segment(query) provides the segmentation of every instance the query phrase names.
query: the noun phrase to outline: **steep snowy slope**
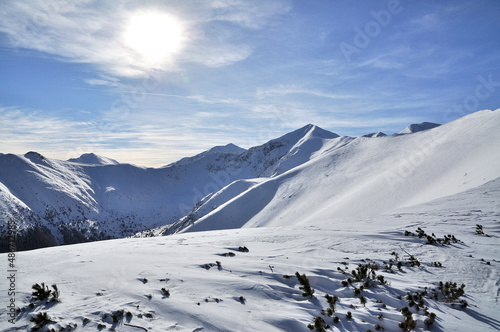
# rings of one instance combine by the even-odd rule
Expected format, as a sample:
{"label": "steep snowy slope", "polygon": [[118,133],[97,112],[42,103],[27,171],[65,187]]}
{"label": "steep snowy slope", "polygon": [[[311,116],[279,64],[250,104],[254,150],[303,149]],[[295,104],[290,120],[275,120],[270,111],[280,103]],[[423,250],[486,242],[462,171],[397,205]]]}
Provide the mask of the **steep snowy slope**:
{"label": "steep snowy slope", "polygon": [[[261,199],[266,199],[266,195],[262,195],[259,191],[252,191],[255,186],[263,185],[274,177],[263,177],[259,178],[235,181],[218,191],[208,195],[195,204],[194,208],[184,217],[177,221],[169,225],[142,232],[136,236],[155,236],[171,234],[181,230],[201,218],[209,214],[216,209],[232,204],[231,201],[235,198],[248,200],[243,207],[236,205],[231,218],[231,223],[236,223],[241,220],[240,215],[245,217],[245,211],[251,211],[255,210],[254,204],[260,204]],[[282,167],[285,165],[291,169],[294,164],[301,160],[304,162],[320,157],[324,154],[348,145],[355,138],[347,137],[337,137],[326,140],[317,136],[318,135],[306,135],[310,140],[302,140],[291,149],[291,153],[282,158],[284,164],[277,164],[278,167],[272,168],[273,172],[282,171],[287,169]],[[313,133],[318,129],[313,127],[309,133]],[[249,153],[258,155],[259,151],[256,153],[250,149]],[[230,220],[221,220],[222,224]],[[274,144],[272,140],[268,145]],[[227,228],[225,225],[220,228]],[[245,196],[248,192],[250,196]],[[227,207],[231,209],[233,205]],[[310,146],[314,146],[313,150]]]}
{"label": "steep snowy slope", "polygon": [[331,140],[332,148],[324,147],[320,156],[278,176],[258,184],[198,220],[195,224],[188,227],[186,231],[194,231],[273,225],[307,224],[311,219],[320,218],[328,219],[349,216],[375,215],[405,206],[410,206],[463,191],[500,177],[500,151],[498,147],[500,140],[500,111],[481,111],[433,129],[406,135],[367,138],[361,137],[339,147],[335,140]]}
{"label": "steep snowy slope", "polygon": [[[306,325],[324,322],[327,331],[403,331],[399,324],[415,323],[414,331],[498,331],[500,327],[499,280],[500,267],[499,216],[500,181],[496,180],[462,193],[379,216],[331,219],[311,219],[307,225],[283,226],[181,234],[147,239],[124,239],[35,250],[15,253],[16,296],[0,296],[0,331],[27,331],[36,325],[29,320],[45,313],[50,321],[39,330],[106,331],[272,331],[310,331]],[[58,286],[60,303],[31,300],[32,285],[43,283]],[[446,234],[452,234],[458,241],[447,244],[426,244],[427,240],[404,232],[416,232],[417,228],[440,239]],[[439,289],[439,282],[464,287],[464,294],[453,296]],[[304,296],[295,272],[305,275],[313,292],[311,297]],[[0,279],[0,293],[6,294],[11,282],[4,277]],[[12,298],[19,311],[12,319],[8,306]],[[326,294],[338,297],[330,314]],[[0,261],[7,263],[7,254],[0,254]],[[477,234],[477,224],[481,226],[484,234]],[[366,267],[370,273],[364,275],[361,267]],[[401,312],[407,307],[406,316]]]}
{"label": "steep snowy slope", "polygon": [[237,180],[278,175],[312,158],[328,140],[338,136],[312,125],[308,125],[300,129],[247,151],[231,144],[213,148],[192,158],[187,158],[159,169],[145,168],[127,164],[119,164],[112,160],[91,154],[86,154],[69,161],[59,161],[46,158],[35,152],[30,152],[23,156],[9,154],[0,156],[0,196],[3,200],[0,204],[0,250],[6,249],[1,240],[5,239],[7,219],[15,218],[21,235],[24,229],[47,227],[58,243],[73,243],[112,237],[123,237],[145,229],[168,224],[187,215],[200,200]]}

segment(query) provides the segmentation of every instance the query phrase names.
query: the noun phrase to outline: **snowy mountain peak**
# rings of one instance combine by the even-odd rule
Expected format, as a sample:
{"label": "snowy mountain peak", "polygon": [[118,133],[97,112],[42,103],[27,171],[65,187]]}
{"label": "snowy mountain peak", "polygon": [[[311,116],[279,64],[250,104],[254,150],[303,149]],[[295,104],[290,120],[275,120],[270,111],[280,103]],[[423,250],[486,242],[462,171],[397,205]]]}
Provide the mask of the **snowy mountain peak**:
{"label": "snowy mountain peak", "polygon": [[232,143],[222,146],[216,146],[206,151],[206,154],[218,153],[233,154],[239,155],[240,154],[246,151],[246,149],[244,149]]}
{"label": "snowy mountain peak", "polygon": [[440,126],[440,124],[433,123],[429,122],[421,122],[423,123],[413,124],[409,125],[409,126],[400,132],[398,133],[401,134],[407,134],[414,133],[427,130],[430,129]]}
{"label": "snowy mountain peak", "polygon": [[117,161],[107,157],[99,156],[93,153],[86,153],[79,156],[81,157],[69,159],[68,161],[71,162],[86,164],[91,165],[115,165],[119,163]]}
{"label": "snowy mountain peak", "polygon": [[46,159],[45,157],[38,153],[33,151],[30,151],[23,156],[28,159],[34,163],[36,163],[40,162],[45,159]]}
{"label": "snowy mountain peak", "polygon": [[379,137],[388,136],[385,133],[381,132],[375,132],[377,133],[372,133],[364,135],[361,137],[366,137],[370,138]]}
{"label": "snowy mountain peak", "polygon": [[174,163],[167,166],[177,165],[178,166],[182,166],[190,164],[200,160],[210,155],[216,154],[220,154],[239,155],[248,150],[246,150],[231,143],[224,146],[216,146],[198,154],[192,157],[185,157]]}
{"label": "snowy mountain peak", "polygon": [[309,124],[303,127],[275,139],[271,140],[260,146],[250,148],[244,156],[245,159],[253,160],[253,164],[260,167],[264,165],[264,170],[258,174],[258,177],[274,176],[287,171],[313,158],[322,148],[327,141],[339,137],[337,134],[330,132],[312,124]]}
{"label": "snowy mountain peak", "polygon": [[328,131],[317,126],[312,124],[309,124],[291,133],[304,133],[304,136],[312,137],[316,138],[329,139],[335,138],[340,136],[339,135],[335,133]]}

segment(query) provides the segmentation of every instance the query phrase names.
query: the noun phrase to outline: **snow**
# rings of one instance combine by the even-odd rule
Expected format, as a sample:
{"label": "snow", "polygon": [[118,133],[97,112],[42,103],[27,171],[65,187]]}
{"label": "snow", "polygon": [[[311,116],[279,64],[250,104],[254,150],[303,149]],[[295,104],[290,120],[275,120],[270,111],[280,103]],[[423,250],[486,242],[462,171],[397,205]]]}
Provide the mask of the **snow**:
{"label": "snow", "polygon": [[73,158],[68,160],[70,162],[87,164],[92,165],[114,165],[119,163],[117,161],[110,158],[105,157],[96,155],[92,153],[86,153],[77,158]]}
{"label": "snow", "polygon": [[[432,129],[418,131],[413,127],[411,134],[373,137],[341,137],[311,124],[259,146],[242,151],[230,144],[158,169],[144,168],[126,164],[100,164],[53,160],[32,152],[23,155],[0,155],[0,206],[3,220],[15,216],[21,229],[31,222],[48,225],[55,234],[58,220],[70,225],[79,221],[115,236],[131,235],[142,230],[138,237],[16,252],[16,304],[21,310],[14,325],[8,322],[8,309],[3,294],[0,309],[0,331],[27,330],[35,326],[29,319],[44,311],[56,322],[40,331],[77,324],[76,331],[102,330],[141,331],[137,326],[154,331],[309,331],[308,326],[319,315],[330,325],[329,331],[366,331],[380,325],[389,331],[397,331],[404,318],[399,309],[409,305],[419,331],[426,330],[424,308],[409,304],[405,293],[435,289],[440,281],[466,285],[464,299],[469,304],[465,309],[426,295],[423,304],[438,316],[431,331],[495,331],[500,329],[499,235],[500,199],[500,112],[485,110]],[[362,284],[342,285],[359,265],[368,263],[378,265],[377,275],[382,275],[388,282],[363,289],[361,293],[367,300],[365,308],[353,290]],[[30,309],[31,285],[43,282],[57,285],[61,293],[59,303],[36,302]],[[440,238],[451,233],[461,241],[445,245],[426,244],[426,238],[405,235],[405,231],[415,232],[419,228]],[[340,318],[339,324],[320,312],[328,307],[324,294],[339,296],[335,314]],[[294,272],[306,275],[315,291],[313,298],[303,297]],[[390,259],[403,262],[402,268],[383,269]],[[4,276],[0,281],[0,289],[5,295],[10,283]],[[410,255],[419,260],[420,266],[409,266]],[[119,310],[130,312],[131,316],[112,317]],[[8,254],[0,254],[0,261],[8,264]],[[485,235],[476,234],[477,225],[482,225]],[[169,289],[170,296],[163,296],[161,288]],[[353,319],[345,318],[348,311],[352,312]],[[248,252],[239,251],[239,247],[248,247]]]}
{"label": "snow", "polygon": [[[201,154],[158,169],[139,167],[127,164],[117,164],[105,158],[90,154],[68,161],[62,161],[46,158],[33,151],[25,155],[5,155],[0,157],[0,181],[7,190],[1,196],[10,203],[1,204],[0,217],[5,220],[15,215],[23,229],[36,223],[48,225],[57,241],[64,244],[59,228],[63,226],[71,228],[87,237],[119,237],[128,236],[140,231],[167,225],[186,216],[201,199],[220,190],[234,181],[275,176],[315,157],[325,144],[331,144],[330,140],[338,136],[313,125],[309,125],[247,151],[232,144],[213,148]],[[29,208],[22,209],[21,203]]]}
{"label": "snow", "polygon": [[440,124],[433,123],[429,122],[421,122],[423,123],[413,124],[409,125],[409,126],[400,132],[398,133],[401,134],[407,134],[414,133],[427,130],[440,126]]}
{"label": "snow", "polygon": [[[459,194],[373,217],[340,218],[324,220],[318,218],[305,225],[251,228],[180,234],[164,237],[113,240],[94,243],[55,247],[17,253],[16,305],[26,307],[29,303],[32,283],[57,284],[62,302],[55,304],[36,304],[35,308],[22,311],[13,325],[6,321],[6,307],[0,307],[0,330],[25,330],[33,326],[28,319],[39,312],[47,312],[60,328],[74,322],[79,325],[76,331],[96,330],[98,324],[105,324],[105,330],[140,331],[124,324],[139,326],[154,331],[309,331],[306,326],[328,306],[324,297],[326,293],[340,297],[335,313],[341,320],[337,325],[326,315],[321,317],[332,327],[329,331],[365,331],[379,324],[389,331],[397,331],[403,317],[398,310],[409,304],[405,299],[406,291],[422,291],[424,287],[435,288],[440,280],[466,284],[464,299],[469,303],[465,309],[425,296],[424,301],[429,310],[438,316],[431,331],[495,331],[500,328],[499,281],[500,252],[498,219],[500,215],[498,200],[500,196],[500,178]],[[393,272],[377,271],[390,283],[363,290],[361,294],[368,300],[365,308],[353,291],[353,286],[344,287],[340,282],[348,277],[336,269],[348,266],[348,272],[370,259],[382,267],[382,261],[389,261],[394,250],[402,259],[407,259],[406,250],[422,262],[420,267],[403,266],[401,271],[394,267]],[[450,245],[425,245],[423,240],[403,235],[405,230],[414,231],[418,227],[436,235],[453,234],[463,242]],[[312,299],[302,297],[294,272],[305,274],[315,292]],[[425,330],[423,309],[411,308],[419,332]],[[122,317],[114,324],[111,318],[102,318],[118,310],[131,311],[132,318]],[[475,235],[476,224],[481,224],[487,235]],[[7,278],[0,278],[0,289],[7,289]],[[220,269],[216,265],[206,270],[203,264],[220,262]],[[169,289],[170,297],[162,296],[161,288]],[[353,320],[344,318],[348,310],[352,312]],[[237,251],[240,246],[248,247],[249,252]],[[431,262],[440,261],[443,267],[434,267]],[[6,262],[7,254],[0,254],[0,260]],[[223,256],[228,252],[234,253],[235,257]]]}
{"label": "snow", "polygon": [[200,160],[209,155],[214,154],[228,154],[239,155],[246,151],[246,150],[231,143],[224,146],[218,146],[214,147],[195,156],[191,157],[186,157],[168,166],[175,165],[186,165]]}
{"label": "snow", "polygon": [[381,132],[375,132],[377,133],[372,133],[361,136],[363,137],[379,137],[388,136],[385,133]]}
{"label": "snow", "polygon": [[482,111],[433,129],[408,135],[380,137],[376,139],[360,137],[356,139],[338,138],[330,140],[313,159],[257,185],[206,215],[198,219],[194,224],[187,227],[186,231],[194,231],[248,227],[293,225],[299,222],[307,223],[316,218],[331,218],[359,216],[372,216],[454,194],[473,188],[500,177],[500,151],[498,145],[500,134],[497,129],[500,125],[500,112]]}

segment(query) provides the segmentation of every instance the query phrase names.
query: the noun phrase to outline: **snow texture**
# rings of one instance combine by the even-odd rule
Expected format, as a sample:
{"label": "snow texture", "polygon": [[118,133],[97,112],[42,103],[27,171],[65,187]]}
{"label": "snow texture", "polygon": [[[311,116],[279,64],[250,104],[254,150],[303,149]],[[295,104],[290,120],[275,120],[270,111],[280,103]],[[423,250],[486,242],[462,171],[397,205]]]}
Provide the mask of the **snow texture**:
{"label": "snow texture", "polygon": [[[39,331],[57,330],[180,331],[309,331],[307,325],[322,318],[330,331],[402,330],[399,326],[405,319],[400,310],[407,306],[418,331],[496,331],[500,329],[500,245],[500,149],[500,111],[481,111],[438,127],[403,135],[371,137],[340,137],[311,124],[257,147],[242,150],[230,144],[158,169],[144,168],[126,164],[83,162],[51,160],[33,151],[24,155],[0,154],[0,202],[2,225],[13,218],[21,229],[40,224],[49,228],[60,244],[69,236],[61,227],[118,237],[138,233],[136,237],[15,252],[15,297],[1,296],[0,329],[6,331],[29,330],[36,325],[31,320],[44,311],[52,320]],[[31,300],[32,284],[56,284],[60,292],[60,303]],[[439,282],[465,285],[465,293],[452,299],[438,292]],[[305,275],[314,291],[311,297],[304,297],[296,274]],[[328,316],[326,294],[339,296],[333,316]],[[356,270],[368,265],[375,275],[356,281]],[[8,305],[14,297],[18,312],[14,324],[9,322]],[[0,278],[2,295],[11,287],[8,277]],[[436,314],[436,320],[426,328],[429,312]],[[9,257],[5,252],[0,258],[7,265]]]}
{"label": "snow texture", "polygon": [[[379,325],[390,331],[402,331],[397,325],[405,320],[399,309],[409,306],[407,292],[416,293],[437,288],[439,281],[466,284],[464,298],[468,303],[466,309],[426,295],[418,312],[415,305],[410,307],[417,331],[426,331],[424,307],[437,315],[431,331],[497,331],[500,327],[499,305],[500,283],[499,209],[500,181],[496,180],[455,195],[372,217],[350,217],[325,220],[316,218],[303,225],[251,228],[180,234],[163,237],[112,240],[86,244],[55,247],[17,253],[16,304],[22,309],[14,324],[7,323],[6,302],[0,308],[0,329],[5,331],[28,330],[35,325],[28,320],[40,312],[47,312],[55,323],[45,327],[61,328],[77,323],[77,331],[96,331],[99,325],[105,330],[141,331],[131,325],[154,331],[308,331],[307,326],[319,315],[332,327],[327,331],[365,331]],[[342,284],[360,264],[378,264],[377,275],[383,275],[388,285],[378,284],[354,294],[360,283],[347,286]],[[29,308],[32,284],[41,282],[58,285],[61,303],[34,302],[34,308]],[[424,240],[404,234],[405,230],[414,231],[418,227],[437,235],[452,234],[462,241],[451,245],[426,245]],[[319,313],[328,307],[324,294],[336,295],[339,299],[334,315],[339,317],[339,323],[333,323],[333,317]],[[294,272],[306,275],[314,292],[312,299],[303,297]],[[394,251],[405,264],[401,268],[383,269],[384,263],[394,258]],[[410,254],[417,258],[421,265],[412,267],[407,264]],[[476,224],[481,224],[486,235],[475,235]],[[0,290],[9,287],[7,278],[0,278]],[[0,260],[6,262],[8,254],[0,254]],[[360,295],[366,298],[366,306],[361,305]],[[162,288],[169,291],[169,296],[163,295]],[[345,318],[348,311],[352,313],[352,319]],[[120,309],[132,315],[120,315]],[[246,246],[248,252],[238,250]]]}

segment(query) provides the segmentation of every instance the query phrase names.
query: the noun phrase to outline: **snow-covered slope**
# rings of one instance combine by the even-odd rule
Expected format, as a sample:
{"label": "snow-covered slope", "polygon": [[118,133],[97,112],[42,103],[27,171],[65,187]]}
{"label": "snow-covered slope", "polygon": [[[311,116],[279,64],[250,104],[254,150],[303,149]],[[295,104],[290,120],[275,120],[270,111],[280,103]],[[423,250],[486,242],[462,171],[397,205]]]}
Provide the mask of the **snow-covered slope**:
{"label": "snow-covered slope", "polygon": [[14,219],[19,227],[21,242],[28,242],[33,237],[22,239],[24,230],[43,235],[44,243],[19,248],[30,248],[57,243],[64,244],[128,236],[143,231],[139,236],[162,235],[180,231],[193,231],[306,223],[312,218],[330,218],[373,215],[447,196],[475,187],[500,176],[500,154],[497,146],[500,141],[500,111],[481,111],[444,125],[423,131],[413,128],[411,134],[373,137],[341,137],[311,124],[259,146],[245,150],[231,144],[213,148],[196,156],[156,169],[124,164],[93,155],[85,155],[71,161],[52,160],[32,151],[23,156],[8,154],[0,156],[0,249],[6,250],[7,221]]}
{"label": "snow-covered slope", "polygon": [[400,132],[398,133],[401,134],[407,134],[414,133],[427,130],[440,126],[440,124],[433,123],[429,122],[421,122],[423,123],[413,124],[409,125],[409,126]]}
{"label": "snow-covered slope", "polygon": [[275,225],[307,224],[311,219],[320,218],[329,219],[338,217],[375,215],[402,207],[414,205],[461,192],[500,177],[500,151],[498,147],[500,140],[500,111],[481,111],[431,130],[405,135],[380,137],[376,139],[362,137],[340,144],[342,138],[332,139],[322,147],[318,157],[256,185],[205,215],[188,227],[186,231],[194,231]]}
{"label": "snow-covered slope", "polygon": [[[213,148],[192,158],[187,158],[159,169],[145,168],[127,164],[120,164],[106,158],[90,154],[68,161],[52,160],[32,151],[23,156],[9,154],[0,156],[0,221],[0,250],[6,250],[5,238],[7,221],[15,218],[22,238],[24,230],[40,231],[49,236],[48,243],[72,243],[131,235],[139,231],[171,223],[187,215],[200,200],[237,180],[278,175],[314,157],[328,139],[339,136],[309,124],[300,129],[247,151],[231,144]],[[34,247],[21,245],[19,249]]]}
{"label": "snow-covered slope", "polygon": [[[0,277],[0,290],[3,294],[0,310],[0,331],[27,331],[36,325],[29,320],[45,313],[51,321],[39,330],[43,332],[51,328],[67,331],[128,331],[310,331],[306,326],[323,320],[327,331],[404,331],[398,326],[406,321],[401,309],[408,308],[407,322],[415,322],[415,331],[496,331],[500,330],[499,279],[500,269],[499,216],[500,183],[498,179],[462,193],[378,216],[328,219],[310,218],[306,225],[252,228],[233,230],[178,234],[172,236],[141,239],[124,239],[41,249],[16,253],[15,266],[16,271],[15,297],[6,296],[11,281]],[[31,301],[32,285],[43,283],[58,286],[60,302]],[[428,234],[440,238],[449,233],[460,241],[447,244],[426,244],[427,240],[410,234],[405,237],[405,231],[415,233],[418,227]],[[439,282],[464,285],[464,294],[449,303],[439,290]],[[304,297],[295,272],[305,276],[314,292],[311,297]],[[7,305],[12,298],[19,312],[11,324]],[[326,294],[337,297],[333,314],[328,315]],[[376,275],[373,279],[351,272],[366,266]],[[426,327],[425,320],[436,314],[433,324]],[[7,262],[8,254],[0,254],[0,261]],[[477,235],[477,223],[485,234]]]}
{"label": "snow-covered slope", "polygon": [[[33,239],[48,235],[43,226],[61,243],[67,238],[80,238],[74,231],[85,226],[90,234],[117,236],[158,225],[140,236],[181,233],[151,238],[130,238],[48,248],[0,255],[0,260],[11,264],[8,278],[0,278],[0,289],[6,302],[0,306],[0,330],[11,331],[35,329],[37,319],[47,318],[38,331],[60,330],[177,331],[310,331],[308,325],[319,331],[403,331],[405,325],[417,331],[499,331],[500,261],[500,149],[500,111],[481,111],[438,127],[409,134],[378,137],[341,137],[310,125],[242,153],[217,151],[154,170],[125,164],[104,165],[52,160],[32,152],[25,155],[0,155],[0,205],[3,222],[12,217],[22,228],[31,226]],[[58,285],[60,302],[32,299],[32,284]],[[10,303],[15,303],[15,315],[10,316]],[[167,217],[178,219],[167,228]],[[7,291],[15,287],[15,295]]]}

